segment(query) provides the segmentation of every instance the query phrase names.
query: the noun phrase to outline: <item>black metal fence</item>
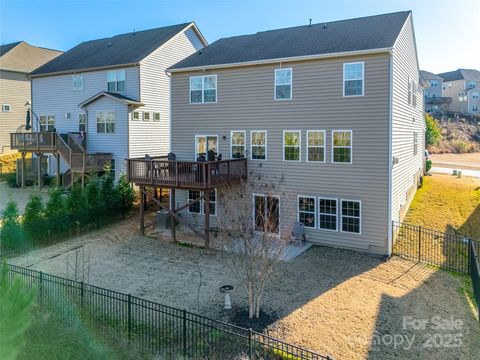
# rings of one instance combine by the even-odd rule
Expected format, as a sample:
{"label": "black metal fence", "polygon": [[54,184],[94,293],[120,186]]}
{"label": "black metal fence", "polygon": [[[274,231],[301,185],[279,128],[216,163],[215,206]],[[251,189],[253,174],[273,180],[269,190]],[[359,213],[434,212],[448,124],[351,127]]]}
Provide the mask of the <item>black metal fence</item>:
{"label": "black metal fence", "polygon": [[470,256],[469,254],[470,262],[470,273],[473,289],[473,293],[477,306],[478,315],[480,320],[480,260],[478,256],[479,253],[473,242],[470,242]]}
{"label": "black metal fence", "polygon": [[130,345],[139,351],[153,353],[164,359],[264,359],[268,360],[287,359],[302,359],[313,360],[330,358],[281,341],[267,335],[182,310],[114,291],[8,264],[8,281],[18,277],[22,279],[26,289],[34,289],[39,305],[63,318],[68,326],[83,321],[105,336],[121,340],[127,339]]}

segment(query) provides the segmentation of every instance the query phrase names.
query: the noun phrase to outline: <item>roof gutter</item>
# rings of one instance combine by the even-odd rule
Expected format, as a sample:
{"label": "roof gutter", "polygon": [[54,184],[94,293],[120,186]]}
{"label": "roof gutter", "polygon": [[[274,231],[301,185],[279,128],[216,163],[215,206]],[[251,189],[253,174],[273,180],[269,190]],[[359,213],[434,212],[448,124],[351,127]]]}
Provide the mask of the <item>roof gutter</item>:
{"label": "roof gutter", "polygon": [[198,66],[182,68],[173,68],[167,69],[167,72],[171,73],[193,71],[224,68],[237,67],[260,65],[282,62],[289,62],[320,59],[350,56],[383,53],[389,53],[394,47],[387,47],[385,48],[381,48],[365,50],[342,52],[329,53],[325,54],[309,55],[279,58],[260,60],[240,62],[221,64]]}
{"label": "roof gutter", "polygon": [[27,76],[30,78],[46,77],[51,76],[66,74],[73,74],[83,72],[88,72],[102,70],[118,68],[127,67],[139,66],[141,62],[135,62],[133,63],[119,64],[104,66],[95,67],[78,69],[67,70],[55,72],[36,74],[28,74]]}

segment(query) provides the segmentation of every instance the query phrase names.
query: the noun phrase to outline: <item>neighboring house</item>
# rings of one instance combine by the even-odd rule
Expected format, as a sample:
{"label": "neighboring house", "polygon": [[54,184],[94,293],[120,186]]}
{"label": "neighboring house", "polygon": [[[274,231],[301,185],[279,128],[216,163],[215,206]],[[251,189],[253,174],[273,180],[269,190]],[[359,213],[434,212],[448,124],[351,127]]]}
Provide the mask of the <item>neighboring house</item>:
{"label": "neighboring house", "polygon": [[[170,146],[170,79],[165,69],[202,48],[207,44],[194,22],[129,33],[107,38],[83,42],[30,74],[32,82],[32,104],[35,115],[34,132],[56,132],[49,141],[47,134],[39,140],[45,143],[54,142],[53,149],[47,149],[43,152],[57,155],[57,167],[54,161],[50,161],[50,173],[79,173],[84,179],[84,173],[100,171],[108,160],[116,176],[125,171],[124,160],[129,157],[149,155],[153,156],[166,153]],[[53,160],[53,156],[49,154],[49,160]]]}
{"label": "neighboring house", "polygon": [[433,73],[424,70],[420,70],[420,78],[426,82],[426,86],[424,90],[425,112],[430,112],[445,111],[449,110],[449,106],[452,101],[451,97],[443,97],[443,78]]}
{"label": "neighboring house", "polygon": [[7,44],[0,46],[0,102],[1,106],[0,119],[0,154],[10,152],[10,133],[15,131],[20,127],[25,124],[25,117],[27,108],[26,103],[31,100],[31,91],[30,82],[26,75],[40,66],[60,55],[60,51],[33,46],[23,41]]}
{"label": "neighboring house", "polygon": [[438,74],[439,76],[443,78],[443,96],[452,98],[452,102],[450,106],[451,111],[469,114],[480,114],[480,71],[472,69],[459,69],[454,71]]}
{"label": "neighboring house", "polygon": [[[279,224],[273,231],[278,234],[292,227],[297,219],[304,222],[309,242],[382,254],[392,254],[392,221],[400,221],[407,210],[422,175],[424,160],[424,135],[423,100],[411,11],[389,14],[260,32],[255,34],[220,39],[170,68],[172,87],[171,149],[179,161],[172,163],[153,162],[163,171],[157,173],[149,171],[148,162],[138,159],[129,160],[130,180],[141,186],[161,186],[173,190],[175,209],[183,212],[178,221],[201,225],[204,220],[206,229],[222,215],[222,207],[217,198],[215,188],[253,171],[284,178],[282,191],[287,192],[252,194],[253,214],[273,208],[272,213],[266,214]],[[215,163],[197,161],[211,150],[228,160]],[[200,202],[194,201],[203,195],[202,190],[206,196]],[[259,181],[252,176],[248,181]]]}

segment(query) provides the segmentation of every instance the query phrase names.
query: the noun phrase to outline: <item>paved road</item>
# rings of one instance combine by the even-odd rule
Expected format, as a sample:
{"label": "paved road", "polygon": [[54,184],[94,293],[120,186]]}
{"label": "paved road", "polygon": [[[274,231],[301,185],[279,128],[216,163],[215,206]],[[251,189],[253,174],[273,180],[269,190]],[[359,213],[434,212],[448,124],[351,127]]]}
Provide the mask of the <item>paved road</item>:
{"label": "paved road", "polygon": [[[453,174],[453,168],[450,168],[433,166],[430,172],[432,173],[449,174]],[[462,172],[462,176],[464,176],[480,178],[480,170],[462,169],[459,170]]]}

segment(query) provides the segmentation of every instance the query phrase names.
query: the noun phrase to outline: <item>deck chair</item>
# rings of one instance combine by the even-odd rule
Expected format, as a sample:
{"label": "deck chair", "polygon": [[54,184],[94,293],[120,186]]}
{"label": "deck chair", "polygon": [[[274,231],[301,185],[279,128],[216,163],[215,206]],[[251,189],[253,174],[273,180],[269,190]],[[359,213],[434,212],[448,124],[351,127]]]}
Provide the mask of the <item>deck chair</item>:
{"label": "deck chair", "polygon": [[291,243],[299,244],[304,245],[306,241],[305,228],[303,223],[299,221],[294,223],[292,231],[292,238]]}

